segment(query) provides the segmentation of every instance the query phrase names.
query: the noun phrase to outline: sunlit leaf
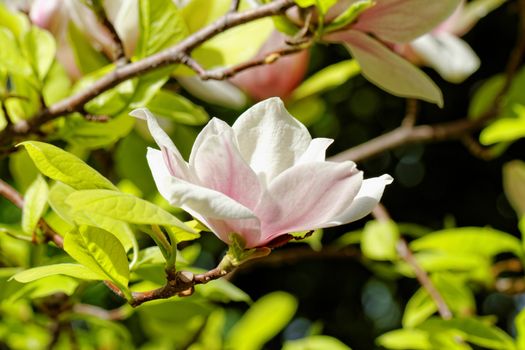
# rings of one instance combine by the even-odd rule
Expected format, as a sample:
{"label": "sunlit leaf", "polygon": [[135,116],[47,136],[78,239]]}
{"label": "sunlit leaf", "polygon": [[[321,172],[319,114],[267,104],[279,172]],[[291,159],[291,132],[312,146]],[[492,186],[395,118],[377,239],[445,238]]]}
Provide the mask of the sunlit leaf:
{"label": "sunlit leaf", "polygon": [[283,350],[303,350],[320,349],[343,350],[352,350],[339,340],[335,338],[329,336],[319,335],[315,335],[300,339],[286,341],[282,349]]}
{"label": "sunlit leaf", "polygon": [[168,118],[178,123],[189,125],[201,125],[206,123],[209,119],[207,112],[201,107],[194,104],[189,100],[180,95],[174,93],[166,90],[160,90],[147,105],[150,110],[157,116]]}
{"label": "sunlit leaf", "polygon": [[385,333],[380,336],[375,340],[377,344],[388,349],[403,350],[407,349],[420,350],[428,350],[433,349],[429,340],[429,336],[428,332],[422,330],[414,329],[400,329]]}
{"label": "sunlit leaf", "polygon": [[360,72],[360,67],[356,60],[347,60],[330,65],[322,69],[314,74],[306,80],[298,87],[294,91],[292,95],[292,99],[296,100],[304,98],[312,95],[321,93],[339,86],[351,78],[358,75]]}
{"label": "sunlit leaf", "polygon": [[418,328],[432,332],[438,332],[449,329],[453,330],[457,330],[463,333],[466,341],[473,344],[480,346],[487,349],[510,350],[516,349],[513,339],[503,331],[495,326],[483,322],[474,318],[460,318],[449,320],[445,320],[437,318],[433,318],[428,320]]}
{"label": "sunlit leaf", "polygon": [[140,35],[135,53],[138,58],[144,58],[176,43],[189,34],[184,21],[179,11],[172,0],[139,0]]}
{"label": "sunlit leaf", "polygon": [[479,255],[488,258],[503,252],[512,252],[522,259],[523,255],[523,251],[520,240],[507,233],[493,229],[484,227],[462,227],[434,232],[416,240],[411,242],[410,246],[414,251],[429,250],[444,251],[448,253],[462,253]]}
{"label": "sunlit leaf", "polygon": [[511,142],[523,137],[525,137],[525,107],[521,105],[515,105],[514,110],[516,111],[517,117],[507,118],[499,118],[483,129],[479,136],[480,142],[484,145],[489,145],[500,142]]}
{"label": "sunlit leaf", "polygon": [[25,150],[21,150],[13,154],[9,158],[9,169],[11,174],[17,185],[17,187],[23,194],[37,177],[39,173],[33,162]]}
{"label": "sunlit leaf", "polygon": [[64,239],[64,250],[77,261],[98,275],[112,281],[126,294],[129,277],[128,261],[124,249],[119,241],[112,235],[104,230],[88,226],[81,226],[78,230],[70,232]]}
{"label": "sunlit leaf", "polygon": [[68,25],[68,41],[71,46],[77,66],[83,75],[94,71],[109,64],[110,62],[104,54],[94,48],[91,43],[81,30],[71,21]]}
{"label": "sunlit leaf", "polygon": [[361,243],[361,247],[364,255],[369,258],[375,260],[392,260],[397,258],[396,246],[399,238],[399,232],[395,223],[390,221],[386,222],[376,221],[369,221],[365,227]]}
{"label": "sunlit leaf", "polygon": [[25,232],[29,234],[33,233],[40,219],[47,208],[48,188],[46,181],[44,180],[42,176],[38,176],[28,189],[24,198],[24,204],[22,218],[22,227]]}
{"label": "sunlit leaf", "polygon": [[40,81],[43,81],[47,75],[55,58],[56,48],[55,40],[50,33],[35,26],[33,26],[24,36],[22,42],[22,47],[26,56],[31,64],[36,75]]}
{"label": "sunlit leaf", "polygon": [[74,211],[92,213],[111,218],[137,224],[152,224],[170,226],[174,226],[187,231],[192,232],[193,230],[187,226],[174,216],[157,206],[149,202],[125,193],[107,190],[85,190],[75,192],[67,198],[66,203],[70,205]]}
{"label": "sunlit leaf", "polygon": [[107,179],[80,159],[72,154],[65,151],[53,145],[36,141],[26,141],[21,143],[25,148],[38,169],[45,175],[55,180],[60,181],[76,189],[86,189],[97,188],[116,189],[114,185]]}
{"label": "sunlit leaf", "polygon": [[83,265],[70,263],[61,263],[63,264],[58,264],[35,267],[30,269],[25,270],[14,275],[12,278],[19,282],[25,283],[37,280],[46,277],[56,275],[64,275],[81,279],[92,280],[101,280],[107,278],[106,276],[93,271]]}
{"label": "sunlit leaf", "polygon": [[419,288],[412,296],[409,300],[407,304],[404,312],[402,321],[403,327],[408,328],[413,328],[419,324],[423,322],[431,316],[437,311],[437,306],[428,293],[424,288]]}
{"label": "sunlit leaf", "polygon": [[104,122],[96,122],[88,121],[80,115],[74,115],[67,118],[61,132],[62,138],[75,145],[81,146],[88,149],[95,149],[111,145],[129,133],[135,123],[135,119],[125,114],[123,114]]}
{"label": "sunlit leaf", "polygon": [[268,341],[283,329],[293,317],[297,308],[297,301],[292,295],[282,292],[274,292],[261,298],[253,304],[250,308],[233,327],[228,334],[227,339],[226,346],[231,349],[238,350],[252,350],[261,349],[267,341]]}

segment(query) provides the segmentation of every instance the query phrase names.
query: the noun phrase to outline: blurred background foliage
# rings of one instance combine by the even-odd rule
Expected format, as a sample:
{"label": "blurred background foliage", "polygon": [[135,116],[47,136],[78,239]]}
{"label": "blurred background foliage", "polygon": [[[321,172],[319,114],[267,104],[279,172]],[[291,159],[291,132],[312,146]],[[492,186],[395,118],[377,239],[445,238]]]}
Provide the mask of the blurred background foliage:
{"label": "blurred background foliage", "polygon": [[[460,141],[402,146],[357,163],[369,178],[389,172],[396,180],[386,191],[382,201],[393,221],[363,221],[317,233],[306,240],[276,249],[270,256],[244,264],[227,278],[198,287],[194,296],[149,302],[134,310],[102,284],[57,274],[25,284],[10,278],[25,268],[71,261],[62,251],[50,244],[36,245],[26,241],[31,238],[21,225],[22,212],[4,198],[0,198],[0,349],[66,349],[223,349],[399,349],[525,349],[524,282],[522,265],[525,255],[517,220],[524,214],[525,187],[524,137],[525,73],[519,71],[508,94],[504,116],[477,135],[468,148]],[[85,114],[109,117],[108,122],[93,122],[76,113],[46,126],[46,139],[87,161],[122,191],[150,201],[184,219],[191,219],[168,205],[158,194],[145,159],[146,147],[154,144],[143,125],[126,116],[130,109],[146,104],[153,112],[164,117],[165,126],[185,157],[189,155],[193,141],[210,116],[217,116],[231,124],[244,108],[245,103],[224,107],[196,97],[180,77],[188,72],[160,71],[117,86],[85,106]],[[307,78],[332,64],[339,64],[315,88],[303,85],[285,100],[291,113],[308,126],[313,136],[335,138],[329,156],[365,142],[401,125],[408,103],[381,90],[357,74],[359,69],[342,46],[317,44],[311,47]],[[481,58],[481,68],[461,84],[450,84],[430,69],[425,70],[442,89],[445,102],[444,109],[420,102],[417,124],[429,124],[476,116],[497,92],[497,75],[503,73],[518,32],[517,1],[508,1],[480,21],[464,38]],[[73,83],[48,51],[48,63],[40,66],[29,59],[27,73],[18,65],[19,76],[9,73],[9,57],[3,57],[0,80],[10,94],[23,95],[25,99],[5,103],[2,128],[6,126],[5,110],[15,121],[28,119],[44,104],[50,105],[113,69],[106,57],[93,48],[79,28],[69,28],[82,77]],[[214,268],[227,247],[210,233],[202,233],[199,240],[179,243],[178,267],[197,271]],[[146,290],[164,284],[162,260],[150,238],[138,229],[138,261],[130,279],[136,290]],[[26,151],[20,150],[0,160],[0,176],[26,195],[38,173]],[[414,277],[413,269],[395,250],[402,235],[455,317],[449,321],[438,318],[436,305]],[[177,42],[177,28],[167,28],[165,39],[138,43],[137,59]],[[44,219],[60,233],[65,224],[50,195],[50,209],[42,209]],[[0,12],[3,45],[12,40],[17,28],[3,7]],[[204,62],[203,66],[241,62],[256,53],[261,43],[253,43],[255,49],[231,62]],[[206,20],[186,15],[189,32],[205,24]],[[53,41],[44,31],[31,26],[34,35]],[[220,42],[201,49],[202,56],[220,46]]]}

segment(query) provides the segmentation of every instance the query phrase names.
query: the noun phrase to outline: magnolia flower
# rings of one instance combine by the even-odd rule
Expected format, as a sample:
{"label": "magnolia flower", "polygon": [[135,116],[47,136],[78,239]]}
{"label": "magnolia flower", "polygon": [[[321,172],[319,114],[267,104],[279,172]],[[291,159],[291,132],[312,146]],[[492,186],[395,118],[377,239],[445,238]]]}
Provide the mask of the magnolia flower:
{"label": "magnolia flower", "polygon": [[405,97],[415,97],[442,105],[443,98],[440,90],[430,78],[415,66],[394,52],[391,48],[396,44],[407,43],[429,32],[453,13],[462,0],[376,0],[375,5],[363,12],[353,24],[343,30],[331,33],[322,38],[328,41],[343,43],[360,65],[364,76],[372,82],[387,91],[395,95]]}
{"label": "magnolia flower", "polygon": [[264,246],[274,239],[287,233],[341,225],[364,217],[377,205],[386,185],[391,183],[392,179],[389,175],[363,180],[363,174],[352,161],[338,163],[325,161],[325,150],[334,140],[323,138],[312,139],[306,127],[288,113],[280,99],[271,98],[254,105],[239,117],[232,127],[219,119],[213,118],[197,137],[188,162],[184,161],[179,151],[165,132],[161,129],[153,115],[146,109],[138,109],[132,112],[133,116],[147,120],[149,129],[161,150],[148,149],[147,159],[159,192],[171,204],[182,208],[206,225],[224,242],[231,243],[230,234],[235,233],[244,239],[247,248]]}

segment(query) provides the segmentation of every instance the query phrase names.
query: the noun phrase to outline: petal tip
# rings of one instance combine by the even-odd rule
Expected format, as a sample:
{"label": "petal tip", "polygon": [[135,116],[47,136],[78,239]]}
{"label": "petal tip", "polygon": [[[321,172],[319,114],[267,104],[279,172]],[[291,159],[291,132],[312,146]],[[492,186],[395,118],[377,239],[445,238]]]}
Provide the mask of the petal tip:
{"label": "petal tip", "polygon": [[152,113],[146,108],[137,108],[130,112],[129,115],[134,117],[140,119],[146,120],[148,115],[148,114]]}

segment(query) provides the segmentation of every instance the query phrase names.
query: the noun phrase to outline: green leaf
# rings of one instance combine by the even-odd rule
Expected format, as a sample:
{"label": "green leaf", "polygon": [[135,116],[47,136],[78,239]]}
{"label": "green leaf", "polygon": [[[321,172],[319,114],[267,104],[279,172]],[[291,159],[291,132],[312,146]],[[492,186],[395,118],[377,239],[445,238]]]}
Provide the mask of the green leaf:
{"label": "green leaf", "polygon": [[466,278],[460,275],[455,274],[451,272],[444,272],[442,273],[436,273],[431,276],[432,281],[437,289],[441,294],[445,302],[449,307],[455,316],[462,317],[475,314],[476,309],[476,305],[473,292],[467,284]]}
{"label": "green leaf", "polygon": [[324,28],[324,32],[328,32],[335,31],[339,29],[343,28],[355,21],[360,14],[364,11],[376,4],[373,0],[358,0],[353,3],[343,12],[339,15],[331,22]]}
{"label": "green leaf", "polygon": [[352,350],[343,343],[337,339],[329,336],[321,335],[316,335],[309,337],[285,342],[282,350],[308,350],[319,349],[342,350]]}
{"label": "green leaf", "polygon": [[443,251],[453,254],[472,254],[488,258],[503,252],[511,252],[517,255],[518,257],[523,258],[523,250],[519,239],[509,234],[494,229],[482,227],[464,227],[439,231],[429,234],[410,243],[410,246],[413,251],[430,250]]}
{"label": "green leaf", "polygon": [[14,293],[9,296],[8,301],[13,302],[23,298],[28,299],[42,298],[57,293],[63,293],[67,295],[72,295],[80,283],[71,277],[59,275],[53,275],[30,282],[20,288]]}
{"label": "green leaf", "polygon": [[26,77],[32,76],[32,71],[30,63],[26,59],[22,54],[17,44],[17,41],[15,37],[12,32],[5,28],[0,27],[0,46],[3,48],[0,51],[0,65],[6,70],[10,73],[16,73]]}
{"label": "green leaf", "polygon": [[76,278],[88,280],[101,280],[106,279],[106,276],[93,271],[90,269],[82,265],[70,263],[62,263],[60,264],[49,265],[31,268],[15,274],[12,278],[21,283],[26,283],[50,276],[57,275],[64,275]]}
{"label": "green leaf", "polygon": [[490,109],[494,105],[494,100],[497,95],[501,90],[505,82],[505,77],[502,75],[496,75],[485,81],[476,91],[470,102],[469,111],[468,113],[470,118],[474,119],[480,117]]}
{"label": "green leaf", "polygon": [[506,118],[499,118],[483,129],[479,136],[480,142],[484,145],[489,145],[500,142],[511,142],[516,140],[525,136],[525,107],[521,105],[515,105],[514,108],[518,117]]}
{"label": "green leaf", "polygon": [[78,230],[70,232],[64,239],[64,250],[77,261],[98,275],[110,280],[114,282],[124,293],[129,293],[128,287],[129,275],[128,261],[123,247],[119,241],[112,235],[106,231],[98,228],[87,226],[81,226]]}
{"label": "green leaf", "polygon": [[133,248],[134,255],[133,260],[136,260],[139,248],[138,247],[138,243],[134,233],[129,224],[123,221],[119,220],[92,212],[72,211],[73,219],[77,225],[88,225],[98,227],[103,229],[114,235],[121,243],[126,251]]}
{"label": "green leaf", "polygon": [[54,61],[44,81],[44,84],[42,90],[42,94],[44,101],[47,105],[51,105],[55,103],[68,96],[69,96],[71,89],[71,81],[64,68],[58,61]]}
{"label": "green leaf", "polygon": [[302,123],[306,126],[310,126],[324,117],[327,107],[326,103],[323,99],[318,96],[313,95],[308,97],[299,99],[300,100],[291,101],[287,108],[290,114],[294,116]]}
{"label": "green leaf", "polygon": [[317,6],[317,7],[323,15],[324,14],[328,11],[328,9],[334,5],[337,1],[338,0],[295,0],[295,3],[299,6],[305,8],[312,6]]}
{"label": "green leaf", "polygon": [[65,201],[69,195],[76,191],[73,188],[67,185],[60,182],[57,182],[52,185],[50,189],[48,198],[48,202],[52,209],[65,221],[73,225],[74,223],[71,212],[71,208]]}
{"label": "green leaf", "polygon": [[525,215],[525,162],[519,160],[515,160],[505,164],[503,167],[503,186],[505,194],[509,202],[516,212],[518,217],[521,217]]}
{"label": "green leaf", "polygon": [[487,349],[510,350],[516,349],[513,339],[506,333],[495,326],[483,322],[474,318],[465,318],[448,320],[444,320],[437,318],[432,318],[427,321],[418,328],[432,332],[438,332],[451,329],[461,331],[464,335],[464,339],[468,342]]}
{"label": "green leaf", "polygon": [[330,65],[315,73],[296,88],[292,94],[291,99],[296,100],[302,99],[313,95],[318,94],[337,87],[341,85],[349,79],[360,74],[360,67],[356,60],[352,59],[353,60],[347,60]]}
{"label": "green leaf", "polygon": [[428,293],[424,288],[419,288],[412,296],[407,303],[405,310],[403,315],[402,322],[404,328],[413,328],[418,325],[422,323],[435,313],[437,311],[437,307],[435,303]]}
{"label": "green leaf", "polygon": [[365,256],[374,260],[395,260],[397,257],[396,245],[399,239],[399,232],[395,223],[391,221],[369,221],[365,226],[361,243],[361,248]]}
{"label": "green leaf", "polygon": [[297,300],[291,295],[284,292],[273,292],[261,298],[250,307],[250,308],[234,326],[229,332],[226,343],[226,348],[237,350],[254,350],[261,349],[267,341],[268,341],[281,331],[291,320],[297,309]]}
{"label": "green leaf", "polygon": [[525,308],[523,308],[514,319],[514,323],[516,328],[517,334],[516,344],[518,349],[525,349]]}
{"label": "green leaf", "polygon": [[207,41],[192,52],[192,57],[206,69],[222,66],[229,66],[238,64],[246,61],[254,57],[259,51],[261,47],[268,39],[274,28],[271,18],[262,18],[227,30]]}
{"label": "green leaf", "polygon": [[60,181],[76,189],[91,189],[95,188],[116,189],[116,187],[107,179],[77,157],[53,145],[36,141],[26,141],[19,144],[25,147],[29,155],[41,173],[55,180]]}
{"label": "green leaf", "polygon": [[203,125],[209,120],[209,116],[203,108],[194,104],[189,100],[182,96],[166,90],[160,90],[152,99],[147,106],[155,115],[171,119],[177,123],[188,125]]}
{"label": "green leaf", "polygon": [[177,227],[169,226],[167,228],[170,232],[176,239],[176,242],[179,243],[187,241],[191,241],[200,238],[201,225],[202,226],[199,222],[195,220],[191,220],[183,223],[190,228],[195,232],[189,232],[186,230],[181,229]]}
{"label": "green leaf", "polygon": [[433,349],[429,340],[429,336],[428,332],[422,330],[414,329],[400,329],[385,333],[376,339],[377,344],[388,349],[403,350],[407,349],[420,350],[428,350]]}
{"label": "green leaf", "polygon": [[137,224],[153,224],[167,226],[174,226],[190,232],[194,232],[191,228],[187,226],[174,216],[161,208],[149,202],[128,194],[106,190],[84,190],[75,192],[68,197],[66,201],[74,211],[79,211],[89,213],[93,213],[115,219]]}
{"label": "green leaf", "polygon": [[70,21],[68,27],[68,40],[73,52],[76,63],[83,75],[90,73],[109,64],[110,62],[104,54],[95,49],[82,31],[75,25],[73,21]]}
{"label": "green leaf", "polygon": [[60,132],[61,138],[65,139],[71,144],[88,149],[95,149],[112,145],[121,138],[127,135],[131,130],[135,123],[135,119],[125,114],[120,115],[105,122],[97,122],[87,121],[82,115],[70,115],[66,120]]}
{"label": "green leaf", "polygon": [[224,303],[231,302],[244,302],[250,304],[252,300],[249,295],[239,288],[234,285],[230,282],[224,279],[218,279],[198,287],[197,292],[204,297],[211,300]]}
{"label": "green leaf", "polygon": [[18,189],[23,193],[25,193],[27,189],[33,182],[39,174],[38,170],[35,166],[28,154],[24,149],[10,155],[9,160],[9,169],[12,176],[16,184]]}
{"label": "green leaf", "polygon": [[39,81],[43,81],[47,75],[52,65],[55,58],[56,48],[56,42],[52,35],[48,32],[33,25],[30,30],[24,34],[22,42],[22,48],[25,55],[33,68],[35,74]]}
{"label": "green leaf", "polygon": [[22,227],[24,231],[29,234],[33,233],[39,221],[47,207],[48,192],[49,192],[47,184],[41,175],[39,175],[28,189],[24,198],[24,204],[22,216]]}
{"label": "green leaf", "polygon": [[183,18],[172,0],[139,0],[139,32],[140,34],[135,53],[138,58],[144,58],[163,49],[173,45],[187,36],[188,32]]}
{"label": "green leaf", "polygon": [[20,13],[10,11],[4,4],[5,3],[0,2],[0,26],[6,28],[10,31],[17,37],[21,37],[23,33],[30,29],[30,23],[27,16]]}

